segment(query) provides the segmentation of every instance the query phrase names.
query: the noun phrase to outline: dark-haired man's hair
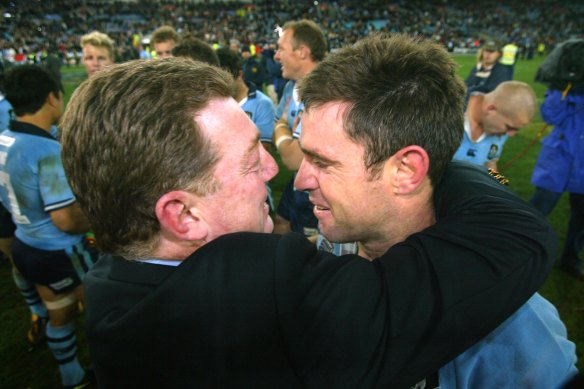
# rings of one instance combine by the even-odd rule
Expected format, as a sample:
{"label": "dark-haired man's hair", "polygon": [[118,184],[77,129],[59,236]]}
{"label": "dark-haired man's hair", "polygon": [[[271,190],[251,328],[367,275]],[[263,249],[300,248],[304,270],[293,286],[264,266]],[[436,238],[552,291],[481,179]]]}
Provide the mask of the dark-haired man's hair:
{"label": "dark-haired man's hair", "polygon": [[172,51],[173,55],[177,57],[184,57],[203,62],[215,66],[219,66],[219,60],[215,51],[209,44],[193,36],[189,35],[182,38],[180,42]]}
{"label": "dark-haired man's hair", "polygon": [[242,70],[242,63],[241,59],[237,53],[233,50],[229,48],[221,48],[216,51],[220,63],[220,67],[232,74],[234,78],[237,78]]}
{"label": "dark-haired man's hair", "polygon": [[5,83],[5,97],[12,106],[16,116],[22,116],[26,114],[33,114],[40,110],[45,103],[48,96],[52,92],[57,98],[62,91],[59,83],[52,74],[42,67],[35,65],[22,65],[13,68],[6,76]]}

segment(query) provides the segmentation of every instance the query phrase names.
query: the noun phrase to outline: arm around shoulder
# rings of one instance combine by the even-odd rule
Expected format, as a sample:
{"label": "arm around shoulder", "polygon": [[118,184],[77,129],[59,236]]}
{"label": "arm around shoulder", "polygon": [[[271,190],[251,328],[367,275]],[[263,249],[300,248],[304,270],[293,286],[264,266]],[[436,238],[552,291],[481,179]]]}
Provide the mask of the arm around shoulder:
{"label": "arm around shoulder", "polygon": [[399,376],[399,385],[409,385],[431,373],[492,331],[529,299],[542,285],[552,268],[557,248],[557,238],[551,226],[541,217],[535,214],[530,206],[491,177],[479,167],[463,163],[453,163],[435,193],[437,223],[425,230],[410,237],[403,243],[395,246],[378,260],[383,267],[392,304],[389,308],[391,320],[399,325],[392,328],[394,349],[400,347],[399,355],[404,359]]}

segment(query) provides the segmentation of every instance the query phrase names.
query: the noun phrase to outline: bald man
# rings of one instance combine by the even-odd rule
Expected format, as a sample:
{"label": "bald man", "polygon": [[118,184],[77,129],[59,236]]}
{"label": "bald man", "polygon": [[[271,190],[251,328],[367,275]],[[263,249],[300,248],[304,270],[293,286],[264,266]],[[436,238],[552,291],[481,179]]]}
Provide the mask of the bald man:
{"label": "bald man", "polygon": [[536,108],[536,97],[532,88],[526,83],[515,81],[502,82],[494,91],[487,94],[474,94],[470,97],[465,116],[465,131],[461,145],[452,159],[465,161],[497,170],[497,162],[500,157],[505,141],[516,134],[519,129],[530,123],[534,116]]}

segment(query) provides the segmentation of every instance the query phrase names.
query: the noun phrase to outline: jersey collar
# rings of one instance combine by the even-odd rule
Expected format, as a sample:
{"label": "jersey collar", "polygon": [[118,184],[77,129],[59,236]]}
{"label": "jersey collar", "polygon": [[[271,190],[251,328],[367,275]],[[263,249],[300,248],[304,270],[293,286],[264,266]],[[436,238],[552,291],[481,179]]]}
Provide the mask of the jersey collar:
{"label": "jersey collar", "polygon": [[34,125],[28,123],[12,120],[10,123],[10,130],[14,132],[22,133],[51,139],[56,140],[50,133]]}

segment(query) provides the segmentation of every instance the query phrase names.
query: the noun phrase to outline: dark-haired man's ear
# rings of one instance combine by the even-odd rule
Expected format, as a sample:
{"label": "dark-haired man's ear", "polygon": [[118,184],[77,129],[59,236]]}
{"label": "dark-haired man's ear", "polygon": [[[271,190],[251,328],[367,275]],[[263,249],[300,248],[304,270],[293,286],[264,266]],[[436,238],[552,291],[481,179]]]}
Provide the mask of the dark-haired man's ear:
{"label": "dark-haired man's ear", "polygon": [[425,149],[419,146],[412,145],[401,149],[390,158],[387,163],[391,164],[391,168],[393,172],[391,179],[391,183],[393,192],[398,195],[403,195],[414,194],[423,188],[424,184],[427,183],[429,167],[429,157]]}

